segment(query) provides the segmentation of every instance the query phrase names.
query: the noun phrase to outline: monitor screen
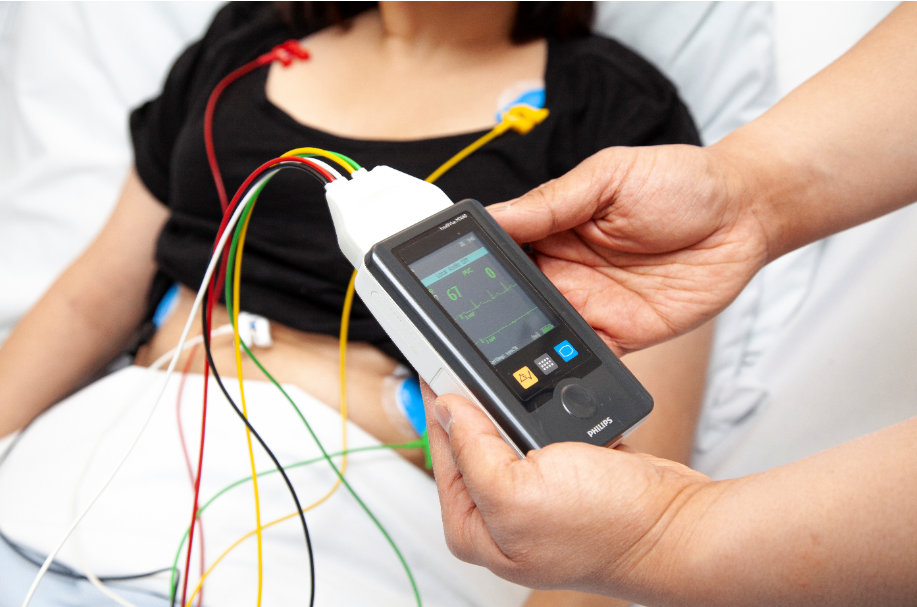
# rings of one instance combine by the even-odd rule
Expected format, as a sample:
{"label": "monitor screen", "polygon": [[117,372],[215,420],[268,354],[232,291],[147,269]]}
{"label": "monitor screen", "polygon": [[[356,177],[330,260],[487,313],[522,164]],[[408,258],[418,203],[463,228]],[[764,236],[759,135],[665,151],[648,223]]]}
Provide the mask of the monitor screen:
{"label": "monitor screen", "polygon": [[488,248],[475,231],[470,231],[410,264],[409,268],[492,365],[498,363],[553,329],[557,323],[552,312],[539,307],[527,291],[530,287],[514,275]]}

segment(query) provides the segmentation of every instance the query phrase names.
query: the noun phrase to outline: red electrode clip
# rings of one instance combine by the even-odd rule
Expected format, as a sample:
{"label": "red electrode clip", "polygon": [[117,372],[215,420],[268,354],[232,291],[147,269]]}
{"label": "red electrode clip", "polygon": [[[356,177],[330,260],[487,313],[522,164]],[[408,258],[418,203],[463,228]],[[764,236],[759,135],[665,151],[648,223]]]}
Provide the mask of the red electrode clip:
{"label": "red electrode clip", "polygon": [[269,52],[259,57],[257,61],[261,65],[265,65],[274,61],[279,61],[285,67],[289,66],[295,59],[304,60],[308,60],[310,56],[307,50],[299,44],[298,40],[289,40],[276,46]]}
{"label": "red electrode clip", "polygon": [[220,81],[210,95],[205,111],[204,122],[204,138],[206,152],[222,209],[225,211],[228,205],[228,199],[222,177],[219,169],[213,144],[212,123],[217,101],[222,93],[231,83],[257,68],[265,66],[277,60],[285,67],[289,66],[294,60],[308,60],[310,56],[309,52],[299,44],[298,40],[289,40],[276,46],[270,51],[231,72]]}

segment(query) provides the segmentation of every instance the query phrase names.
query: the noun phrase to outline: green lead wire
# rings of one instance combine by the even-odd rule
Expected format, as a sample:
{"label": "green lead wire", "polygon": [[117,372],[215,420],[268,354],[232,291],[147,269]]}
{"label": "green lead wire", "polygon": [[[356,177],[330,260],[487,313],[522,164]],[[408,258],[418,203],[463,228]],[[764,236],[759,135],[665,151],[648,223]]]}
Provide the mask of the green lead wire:
{"label": "green lead wire", "polygon": [[350,158],[340,153],[336,152],[330,152],[333,154],[343,159],[348,163],[355,169],[358,170],[362,168],[359,164]]}
{"label": "green lead wire", "polygon": [[[354,169],[358,170],[362,168],[360,165],[350,158],[340,153],[327,150],[324,150],[333,156],[343,161]],[[303,154],[297,154],[297,156],[307,158],[305,157],[309,157],[322,158],[318,154],[310,153],[305,153]]]}
{"label": "green lead wire", "polygon": [[[355,453],[387,449],[411,449],[424,447],[425,443],[424,438],[400,444],[388,444],[354,448],[330,454],[331,457],[338,457]],[[250,475],[226,486],[213,496],[198,509],[197,519],[201,516],[206,509],[220,497],[232,489],[253,480]],[[176,579],[181,552],[188,538],[191,526],[186,530],[180,543],[173,562],[170,583],[173,595],[170,599],[174,601],[174,593],[176,589]],[[324,461],[323,455],[315,458],[298,462],[284,467],[284,471]],[[278,469],[274,468],[257,473],[258,478],[268,475],[277,473]]]}
{"label": "green lead wire", "polygon": [[[381,532],[395,552],[407,575],[416,599],[418,607],[422,605],[421,597],[411,570],[399,549],[387,531],[346,480],[325,450],[323,446],[299,408],[278,382],[262,365],[246,345],[242,343],[242,347],[256,365],[281,392],[293,407],[327,461],[343,484]],[[232,269],[235,263],[235,257],[239,242],[242,227],[246,219],[253,209],[254,203],[269,180],[264,182],[249,202],[245,210],[236,225],[227,261],[225,288],[225,296],[227,307],[232,319]],[[356,163],[342,155],[339,155],[357,168],[361,168]],[[422,438],[417,447],[423,447],[427,450]],[[173,572],[173,588],[175,575]]]}
{"label": "green lead wire", "polygon": [[261,364],[247,346],[243,342],[242,347],[252,360],[265,375],[280,391],[292,406],[306,427],[316,444],[322,452],[324,458],[335,472],[342,483],[384,536],[396,554],[407,575],[416,599],[418,607],[422,607],[422,603],[418,588],[410,568],[394,541],[384,527],[351,486],[334,463],[301,411],[290,396],[276,380]]}
{"label": "green lead wire", "polygon": [[224,280],[225,302],[231,320],[234,319],[232,308],[232,299],[231,294],[232,282],[232,275],[242,227],[250,214],[252,213],[254,205],[263,189],[271,179],[267,179],[259,188],[248,202],[245,209],[236,224],[227,257],[225,282]]}

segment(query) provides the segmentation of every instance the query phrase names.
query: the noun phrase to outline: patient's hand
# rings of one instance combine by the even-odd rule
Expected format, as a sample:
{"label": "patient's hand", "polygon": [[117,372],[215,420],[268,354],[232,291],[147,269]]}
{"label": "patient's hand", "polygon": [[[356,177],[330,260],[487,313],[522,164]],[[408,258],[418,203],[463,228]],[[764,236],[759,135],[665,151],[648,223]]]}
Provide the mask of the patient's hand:
{"label": "patient's hand", "polygon": [[701,324],[727,306],[768,259],[766,233],[753,208],[743,198],[743,183],[721,156],[705,148],[678,145],[643,148],[611,148],[594,155],[567,174],[514,201],[489,207],[495,218],[517,242],[532,242],[538,265],[604,339],[619,354],[669,339]]}

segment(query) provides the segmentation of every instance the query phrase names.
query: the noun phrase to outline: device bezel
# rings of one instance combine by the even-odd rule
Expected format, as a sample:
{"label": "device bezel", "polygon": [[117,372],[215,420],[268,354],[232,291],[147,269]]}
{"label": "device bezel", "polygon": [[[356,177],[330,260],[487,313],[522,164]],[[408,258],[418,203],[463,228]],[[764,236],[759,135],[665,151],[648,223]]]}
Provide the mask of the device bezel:
{"label": "device bezel", "polygon": [[[478,202],[469,199],[458,203],[376,244],[367,254],[364,261],[366,267],[417,329],[432,345],[457,376],[490,413],[511,440],[524,452],[534,448],[540,448],[558,440],[544,428],[536,411],[529,411],[516,393],[508,387],[505,380],[437,302],[433,299],[396,251],[453,218],[467,212],[499,252],[498,257],[526,281],[529,287],[587,347],[589,351],[626,391],[631,402],[616,414],[615,435],[619,436],[644,419],[652,409],[652,398],[566,299]],[[608,440],[598,436],[581,440],[598,445],[606,444]]]}

